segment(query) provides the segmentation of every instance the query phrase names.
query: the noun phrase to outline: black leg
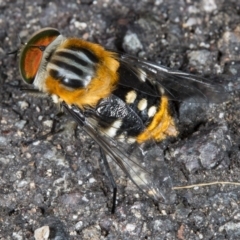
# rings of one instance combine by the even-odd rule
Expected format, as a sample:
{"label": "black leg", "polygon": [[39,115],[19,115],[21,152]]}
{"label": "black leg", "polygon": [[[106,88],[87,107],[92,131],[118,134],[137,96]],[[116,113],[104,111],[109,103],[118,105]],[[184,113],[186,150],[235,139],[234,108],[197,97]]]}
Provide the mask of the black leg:
{"label": "black leg", "polygon": [[57,134],[63,131],[63,129],[59,129],[59,130],[56,129],[58,120],[58,119],[64,114],[60,112],[60,113],[57,114],[53,119],[53,124],[51,128],[50,132],[47,133],[43,135],[39,136],[36,137],[36,138],[28,140],[23,142],[23,144],[27,146],[33,143],[34,142],[43,140],[48,139],[46,138],[55,134]]}
{"label": "black leg", "polygon": [[100,165],[104,173],[105,173],[109,180],[112,186],[113,190],[113,199],[112,210],[112,214],[114,214],[116,205],[117,188],[117,186],[114,179],[110,168],[108,162],[106,158],[106,154],[105,153],[102,149],[101,147],[100,149],[101,157],[99,161],[100,163]]}

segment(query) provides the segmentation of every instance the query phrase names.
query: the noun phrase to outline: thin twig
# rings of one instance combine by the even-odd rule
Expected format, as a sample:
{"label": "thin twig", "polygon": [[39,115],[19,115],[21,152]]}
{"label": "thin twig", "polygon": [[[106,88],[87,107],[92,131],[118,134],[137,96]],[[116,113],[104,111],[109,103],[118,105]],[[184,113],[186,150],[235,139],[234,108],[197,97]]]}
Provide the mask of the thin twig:
{"label": "thin twig", "polygon": [[235,185],[240,186],[240,183],[238,182],[220,182],[216,181],[218,182],[203,183],[190,185],[184,186],[179,186],[171,188],[174,190],[184,189],[188,189],[196,187],[200,187],[212,185],[222,184],[231,185]]}

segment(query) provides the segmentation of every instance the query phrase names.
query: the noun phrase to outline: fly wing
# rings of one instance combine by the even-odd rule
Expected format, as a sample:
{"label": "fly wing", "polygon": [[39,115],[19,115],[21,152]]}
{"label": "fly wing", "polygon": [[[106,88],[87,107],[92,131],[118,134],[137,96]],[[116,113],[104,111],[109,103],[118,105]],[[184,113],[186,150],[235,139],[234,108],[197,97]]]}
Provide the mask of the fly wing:
{"label": "fly wing", "polygon": [[[72,115],[82,128],[121,169],[132,181],[140,190],[158,202],[171,203],[175,195],[172,189],[172,181],[168,169],[165,164],[162,151],[153,139],[148,140],[147,143],[140,144],[136,143],[130,144],[125,136],[120,142],[117,138],[110,136],[107,131],[102,131],[100,127],[97,125],[99,116],[97,116],[95,110],[82,112],[77,106],[69,106],[63,103],[66,110]],[[178,71],[173,71],[165,67],[127,55],[119,55],[119,60],[122,66],[121,72],[122,76],[121,80],[119,84],[130,88],[148,95],[161,98],[161,94],[166,94],[169,100],[176,101],[185,101],[187,98],[189,102],[205,103],[212,102],[217,103],[225,100],[227,92],[224,86],[220,84],[213,84],[205,78]],[[110,113],[116,112],[116,116],[108,116],[118,119],[124,120],[124,115],[121,116],[123,110],[116,110],[116,104],[110,103],[111,95],[109,99],[105,99],[102,103],[108,104],[115,109]],[[130,114],[131,108],[119,98],[114,95],[120,105],[123,104],[125,109],[130,110],[127,112],[137,120],[141,121],[140,117],[134,112]],[[134,126],[130,126],[124,131],[128,132]],[[135,78],[139,80],[138,82],[132,80]],[[138,126],[146,127],[144,124]],[[124,77],[124,70],[126,75]]]}
{"label": "fly wing", "polygon": [[139,73],[146,76],[145,78],[153,82],[158,84],[164,89],[170,100],[177,101],[183,101],[187,99],[191,99],[191,101],[199,103],[220,103],[227,100],[229,92],[226,86],[220,83],[213,83],[213,81],[220,79],[214,79],[210,80],[200,76],[169,69],[169,68],[153,63],[149,61],[141,60],[139,58],[129,55],[125,54],[121,55],[120,53],[120,62],[130,69],[134,74],[139,75]]}
{"label": "fly wing", "polygon": [[100,146],[107,156],[111,158],[115,164],[117,164],[121,169],[142,192],[149,196],[157,202],[171,203],[175,194],[172,190],[172,181],[167,168],[165,165],[162,155],[162,151],[155,143],[155,141],[150,141],[146,144],[132,144],[120,142],[100,131],[94,126],[88,118],[86,118],[81,110],[75,106],[69,106],[63,102],[64,107],[80,125],[85,132]]}
{"label": "fly wing", "polygon": [[157,145],[155,141],[149,140],[147,143],[137,144],[138,143],[129,145],[122,143],[116,145],[116,151],[121,157],[122,163],[127,170],[126,174],[141,190],[156,201],[159,202],[169,203],[173,201],[174,193],[172,190],[172,180],[169,173],[168,168],[165,163],[163,154],[163,150]]}

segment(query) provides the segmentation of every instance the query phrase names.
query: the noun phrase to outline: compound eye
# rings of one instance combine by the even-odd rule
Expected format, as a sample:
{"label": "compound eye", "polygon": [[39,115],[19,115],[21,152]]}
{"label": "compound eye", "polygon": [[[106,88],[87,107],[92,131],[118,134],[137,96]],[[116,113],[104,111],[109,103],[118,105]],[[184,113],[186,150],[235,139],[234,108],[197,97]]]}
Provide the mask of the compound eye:
{"label": "compound eye", "polygon": [[22,78],[26,83],[31,84],[32,84],[38,71],[41,61],[43,53],[47,46],[57,38],[60,34],[60,33],[57,29],[51,28],[44,28],[37,32],[32,35],[32,36],[24,46],[22,49],[20,53],[19,62],[19,68]]}

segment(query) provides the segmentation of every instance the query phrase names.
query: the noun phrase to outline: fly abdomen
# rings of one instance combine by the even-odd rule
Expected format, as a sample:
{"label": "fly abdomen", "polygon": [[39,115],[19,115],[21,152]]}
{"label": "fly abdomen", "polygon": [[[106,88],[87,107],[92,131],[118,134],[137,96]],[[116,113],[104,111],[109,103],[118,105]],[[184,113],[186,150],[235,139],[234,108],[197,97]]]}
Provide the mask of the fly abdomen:
{"label": "fly abdomen", "polygon": [[[99,118],[98,123],[104,133],[109,136],[117,138],[122,141],[134,142],[136,141],[140,143],[153,139],[159,142],[169,136],[177,136],[178,132],[175,123],[171,103],[165,93],[164,89],[158,88],[155,82],[150,79],[147,73],[136,68],[130,68],[124,64],[121,64],[119,70],[119,82],[116,89],[115,89],[110,97],[101,101],[97,106],[96,111]],[[112,121],[106,121],[109,117]]]}

